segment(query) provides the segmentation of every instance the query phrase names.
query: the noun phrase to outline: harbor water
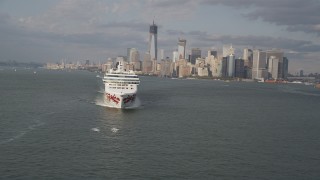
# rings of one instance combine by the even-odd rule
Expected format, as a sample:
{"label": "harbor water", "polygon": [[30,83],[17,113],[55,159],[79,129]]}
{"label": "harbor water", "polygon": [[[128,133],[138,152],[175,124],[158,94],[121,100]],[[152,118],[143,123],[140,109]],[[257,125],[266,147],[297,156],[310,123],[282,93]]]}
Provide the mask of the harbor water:
{"label": "harbor water", "polygon": [[33,70],[3,68],[0,73],[0,179],[318,179],[320,175],[320,90],[300,84],[275,84],[240,82],[229,82],[209,80],[188,80],[152,77],[140,77],[141,82],[138,92],[138,106],[134,109],[121,110],[105,107],[102,100],[103,94],[103,86],[101,78],[96,73],[84,71],[53,71],[41,69]]}

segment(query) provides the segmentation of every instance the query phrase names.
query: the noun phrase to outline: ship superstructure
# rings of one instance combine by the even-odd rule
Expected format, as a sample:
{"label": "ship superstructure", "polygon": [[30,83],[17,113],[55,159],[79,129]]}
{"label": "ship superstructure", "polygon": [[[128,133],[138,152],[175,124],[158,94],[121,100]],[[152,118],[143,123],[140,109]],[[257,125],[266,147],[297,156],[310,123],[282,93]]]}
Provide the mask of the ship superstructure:
{"label": "ship superstructure", "polygon": [[110,69],[110,71],[106,72],[104,76],[103,80],[105,87],[104,99],[106,104],[107,104],[111,107],[120,108],[126,108],[133,107],[135,103],[137,94],[138,86],[140,83],[139,77],[132,71],[125,71],[121,62],[120,61],[116,69]]}

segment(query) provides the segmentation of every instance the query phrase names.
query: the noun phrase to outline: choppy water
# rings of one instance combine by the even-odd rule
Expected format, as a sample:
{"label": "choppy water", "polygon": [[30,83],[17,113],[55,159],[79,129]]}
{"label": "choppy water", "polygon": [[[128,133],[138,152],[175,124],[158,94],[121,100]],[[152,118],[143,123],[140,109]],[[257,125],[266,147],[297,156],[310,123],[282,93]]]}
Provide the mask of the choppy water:
{"label": "choppy water", "polygon": [[140,108],[126,110],[121,110],[104,107],[99,101],[102,97],[102,83],[95,73],[80,71],[69,72],[59,71],[38,70],[35,75],[32,70],[16,69],[2,69],[0,75],[0,179],[318,179],[320,175],[320,91],[308,86],[292,84],[283,85],[254,83],[225,82],[205,80],[183,80],[142,77],[138,96],[141,102]]}

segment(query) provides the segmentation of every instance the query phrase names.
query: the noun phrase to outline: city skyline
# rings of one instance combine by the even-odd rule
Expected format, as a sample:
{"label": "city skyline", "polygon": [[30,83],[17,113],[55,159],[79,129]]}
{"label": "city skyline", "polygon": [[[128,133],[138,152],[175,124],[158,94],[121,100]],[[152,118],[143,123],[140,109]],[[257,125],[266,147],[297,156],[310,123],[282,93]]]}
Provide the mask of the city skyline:
{"label": "city skyline", "polygon": [[166,56],[172,57],[172,52],[177,50],[177,39],[181,38],[187,40],[186,55],[190,53],[192,48],[200,48],[203,53],[212,48],[221,50],[224,44],[232,44],[235,48],[236,58],[242,56],[244,48],[268,50],[275,48],[282,49],[290,61],[289,72],[293,73],[302,70],[307,73],[312,72],[319,72],[320,66],[320,24],[318,24],[320,3],[312,0],[304,1],[292,0],[270,1],[253,1],[247,0],[243,1],[201,0],[196,2],[187,0],[183,1],[176,0],[170,1],[105,1],[101,0],[91,1],[58,0],[54,1],[37,1],[31,0],[27,2],[2,0],[0,4],[0,37],[2,42],[0,46],[0,60],[9,60],[45,62],[56,61],[63,58],[80,59],[105,60],[109,57],[114,57],[127,54],[126,50],[131,47],[138,49],[142,55],[148,51],[149,28],[153,19],[158,26],[158,50],[163,48]]}

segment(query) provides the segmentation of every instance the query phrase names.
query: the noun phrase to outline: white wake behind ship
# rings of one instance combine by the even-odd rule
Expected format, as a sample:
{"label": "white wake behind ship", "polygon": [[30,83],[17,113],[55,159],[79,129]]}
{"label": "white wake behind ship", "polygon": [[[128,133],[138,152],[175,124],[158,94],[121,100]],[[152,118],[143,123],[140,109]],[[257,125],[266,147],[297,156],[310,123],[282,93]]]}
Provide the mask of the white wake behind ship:
{"label": "white wake behind ship", "polygon": [[132,71],[131,70],[127,71],[124,70],[121,62],[120,61],[116,69],[111,69],[105,73],[103,80],[105,86],[104,99],[105,102],[108,106],[118,108],[129,108],[134,106],[135,104],[137,94],[138,86],[140,83],[139,77]]}

